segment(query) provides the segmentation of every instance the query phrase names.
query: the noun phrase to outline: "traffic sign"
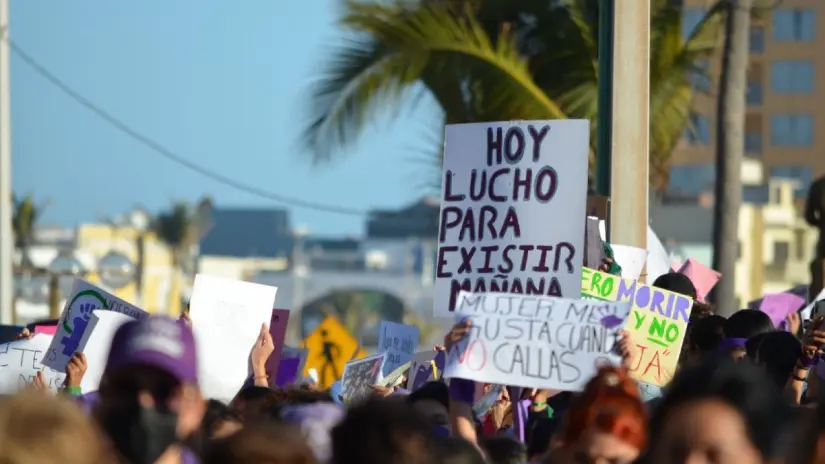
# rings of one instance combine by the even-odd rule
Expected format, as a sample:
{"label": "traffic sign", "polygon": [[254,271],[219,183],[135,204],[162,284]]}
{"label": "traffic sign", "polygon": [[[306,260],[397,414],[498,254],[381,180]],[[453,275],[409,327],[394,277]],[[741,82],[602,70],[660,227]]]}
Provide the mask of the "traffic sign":
{"label": "traffic sign", "polygon": [[318,386],[322,388],[329,388],[334,382],[342,377],[346,363],[352,360],[362,358],[368,354],[361,347],[357,339],[351,335],[341,323],[334,316],[327,316],[318,326],[301,344],[301,348],[305,348],[309,351],[304,370],[304,376],[308,375],[310,369],[316,369],[318,376]]}

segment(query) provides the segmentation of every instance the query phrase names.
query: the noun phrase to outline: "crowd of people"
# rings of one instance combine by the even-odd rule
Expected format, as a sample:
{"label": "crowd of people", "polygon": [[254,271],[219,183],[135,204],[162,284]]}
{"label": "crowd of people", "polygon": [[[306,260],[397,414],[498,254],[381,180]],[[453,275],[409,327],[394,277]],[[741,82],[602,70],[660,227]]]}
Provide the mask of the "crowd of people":
{"label": "crowd of people", "polygon": [[[88,365],[83,353],[76,353],[67,367],[64,392],[51,395],[43,385],[0,399],[0,464],[218,463],[223,464],[521,464],[726,463],[736,464],[825,462],[825,407],[819,407],[825,368],[820,356],[825,343],[825,321],[818,319],[802,324],[796,314],[789,316],[786,328],[776,329],[767,314],[746,308],[726,318],[714,314],[712,307],[696,302],[675,377],[655,398],[644,398],[626,367],[603,365],[582,392],[504,388],[491,408],[480,415],[472,409],[481,388],[466,379],[434,379],[413,391],[375,385],[373,397],[347,406],[309,381],[285,388],[273,388],[258,368],[230,404],[203,397],[198,385],[197,352],[190,321],[186,315],[177,320],[157,315],[123,325],[114,337],[99,391],[81,395],[79,386]],[[692,282],[680,274],[666,274],[653,284],[695,298]],[[469,330],[468,323],[458,323],[446,334],[440,350],[453,350]],[[268,331],[263,330],[250,358],[265,360],[274,350]],[[625,337],[616,347],[628,366],[634,353]]]}

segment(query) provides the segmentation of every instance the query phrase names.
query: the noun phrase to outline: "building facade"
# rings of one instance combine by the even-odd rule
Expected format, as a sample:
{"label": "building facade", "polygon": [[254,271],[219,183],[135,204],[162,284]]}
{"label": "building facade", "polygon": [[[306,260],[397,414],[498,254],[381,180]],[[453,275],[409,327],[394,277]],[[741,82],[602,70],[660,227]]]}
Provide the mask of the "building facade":
{"label": "building facade", "polygon": [[[782,178],[795,180],[795,196],[803,196],[812,180],[825,174],[825,54],[825,34],[820,29],[825,26],[825,0],[784,0],[772,11],[753,16],[750,37],[750,66],[748,70],[747,109],[745,120],[745,149],[747,157],[759,161],[764,165],[766,178]],[[698,65],[708,73],[692,76],[695,94],[694,112],[691,117],[692,127],[676,151],[671,169],[669,193],[675,196],[694,196],[713,191],[716,130],[715,125],[716,100],[720,63],[720,56]],[[709,0],[683,0],[683,34],[688,37],[714,2]]]}

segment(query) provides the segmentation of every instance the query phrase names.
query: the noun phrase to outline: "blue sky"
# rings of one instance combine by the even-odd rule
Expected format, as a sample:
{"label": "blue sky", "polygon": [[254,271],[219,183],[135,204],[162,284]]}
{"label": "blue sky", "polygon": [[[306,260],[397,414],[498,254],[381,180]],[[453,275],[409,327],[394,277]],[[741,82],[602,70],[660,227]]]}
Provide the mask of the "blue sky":
{"label": "blue sky", "polygon": [[[418,198],[433,174],[421,160],[439,128],[438,112],[430,100],[403,111],[395,122],[380,122],[369,129],[355,150],[333,164],[314,169],[299,148],[298,137],[307,115],[303,107],[310,84],[341,32],[335,24],[337,0],[246,0],[231,2],[212,0],[71,1],[11,0],[11,35],[18,45],[74,89],[141,132],[189,159],[254,187],[309,200],[360,209],[399,207]],[[12,54],[13,190],[50,202],[42,223],[67,225],[95,221],[124,212],[139,204],[155,212],[178,200],[195,200],[203,194],[212,195],[218,206],[279,207],[275,203],[218,184],[165,159],[121,133],[69,98]],[[314,234],[352,234],[362,232],[363,218],[291,208],[293,225],[307,226]]]}

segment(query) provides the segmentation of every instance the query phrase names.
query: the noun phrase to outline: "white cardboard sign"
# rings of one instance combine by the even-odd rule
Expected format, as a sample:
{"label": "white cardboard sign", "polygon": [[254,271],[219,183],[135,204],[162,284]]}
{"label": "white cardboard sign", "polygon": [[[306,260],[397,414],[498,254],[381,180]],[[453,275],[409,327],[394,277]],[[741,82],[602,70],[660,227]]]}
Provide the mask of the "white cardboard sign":
{"label": "white cardboard sign", "polygon": [[586,209],[589,138],[589,120],[552,120],[447,125],[445,135],[444,162],[436,271],[434,312],[436,316],[449,317],[460,291],[509,293],[577,298],[581,284],[581,269],[584,258],[585,223],[581,213]]}
{"label": "white cardboard sign", "polygon": [[621,303],[536,296],[525,296],[499,293],[475,294],[461,292],[455,313],[457,318],[471,320],[471,333],[448,353],[444,376],[450,378],[456,377],[482,382],[530,388],[547,388],[568,391],[580,391],[595,374],[599,365],[605,363],[616,365],[622,360],[614,349],[619,330],[624,326],[630,311],[630,302]]}
{"label": "white cardboard sign", "polygon": [[140,319],[150,316],[147,312],[113,295],[98,287],[80,279],[75,279],[72,294],[68,297],[56,329],[55,334],[48,351],[44,364],[58,371],[63,372],[72,356],[78,349],[94,310],[107,310],[123,314],[136,319]]}

